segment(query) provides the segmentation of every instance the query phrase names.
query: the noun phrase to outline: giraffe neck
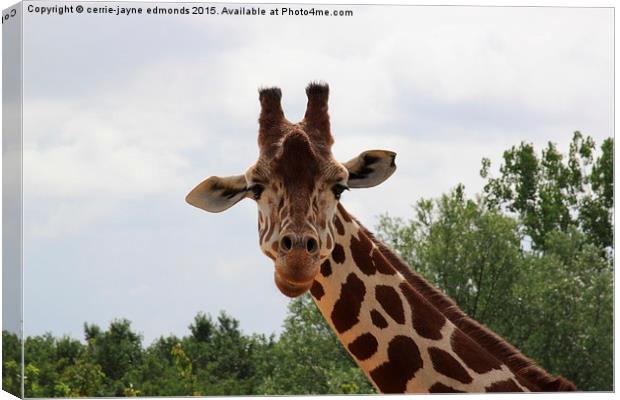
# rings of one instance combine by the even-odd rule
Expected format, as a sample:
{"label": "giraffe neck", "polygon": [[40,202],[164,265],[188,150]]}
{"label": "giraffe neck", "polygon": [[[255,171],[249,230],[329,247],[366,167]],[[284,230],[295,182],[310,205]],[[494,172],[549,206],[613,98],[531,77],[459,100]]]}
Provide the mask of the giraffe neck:
{"label": "giraffe neck", "polygon": [[377,240],[339,205],[334,221],[336,246],[330,258],[324,262],[311,290],[315,302],[343,345],[379,391],[384,393],[425,392],[542,391],[571,389],[571,383],[546,373],[497,336],[462,313],[452,301],[412,271],[393,253]]}

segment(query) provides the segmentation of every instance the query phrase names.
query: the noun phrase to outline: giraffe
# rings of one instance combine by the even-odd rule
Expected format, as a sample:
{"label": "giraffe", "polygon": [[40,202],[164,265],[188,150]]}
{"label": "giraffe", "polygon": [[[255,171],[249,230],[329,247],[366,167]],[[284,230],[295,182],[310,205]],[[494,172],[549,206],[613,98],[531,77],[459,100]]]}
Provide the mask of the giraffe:
{"label": "giraffe", "polygon": [[261,107],[258,136],[259,158],[244,174],[230,177],[210,177],[196,186],[185,198],[189,204],[210,212],[221,212],[247,197],[255,200],[258,207],[258,228],[260,248],[274,263],[274,278],[277,288],[287,297],[297,297],[308,291],[339,340],[380,393],[557,391],[576,390],[575,386],[563,377],[552,376],[488,329],[465,315],[454,302],[415,272],[394,252],[378,240],[345,210],[339,199],[348,189],[373,187],[388,179],[396,169],[394,151],[368,150],[344,164],[336,161],[331,152],[333,142],[328,111],[329,86],[324,83],[311,83],[305,88],[308,100],[304,119],[294,124],[285,118],[281,104],[281,89],[273,87],[258,90]]}

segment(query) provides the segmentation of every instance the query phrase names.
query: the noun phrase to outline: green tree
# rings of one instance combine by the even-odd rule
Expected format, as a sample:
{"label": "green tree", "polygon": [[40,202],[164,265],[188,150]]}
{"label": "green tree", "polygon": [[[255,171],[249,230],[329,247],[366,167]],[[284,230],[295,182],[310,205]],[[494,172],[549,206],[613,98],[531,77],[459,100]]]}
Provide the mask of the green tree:
{"label": "green tree", "polygon": [[139,387],[143,396],[173,396],[190,395],[186,390],[184,383],[179,380],[176,367],[175,367],[172,349],[181,344],[181,340],[175,336],[164,337],[162,336],[154,341],[144,352],[142,359],[142,363],[138,370],[138,377]]}
{"label": "green tree", "polygon": [[215,327],[213,322],[210,317],[201,312],[199,312],[194,319],[194,323],[189,326],[190,331],[194,339],[199,342],[208,342],[211,340]]}
{"label": "green tree", "polygon": [[40,375],[40,368],[31,363],[25,365],[24,372],[24,392],[26,395],[26,397],[41,397],[45,396],[45,387],[41,387],[39,383]]}
{"label": "green tree", "polygon": [[21,362],[13,360],[5,360],[3,357],[2,382],[2,390],[14,395],[14,396],[21,397]]}
{"label": "green tree", "polygon": [[26,397],[43,397],[54,396],[54,388],[58,382],[59,378],[59,372],[56,364],[57,358],[56,340],[49,332],[43,335],[26,338],[24,345],[24,373],[25,377],[24,382],[24,391]]}
{"label": "green tree", "polygon": [[107,395],[123,396],[127,388],[133,387],[136,373],[142,360],[142,339],[140,335],[132,331],[130,321],[122,318],[112,321],[107,331],[101,331],[98,327],[85,324],[84,330],[88,343],[88,350],[92,357],[91,362],[99,365],[105,376],[105,382]]}
{"label": "green tree", "polygon": [[265,394],[332,394],[375,393],[374,389],[364,375],[341,345],[308,294],[290,301],[289,312],[284,324],[284,331],[273,349],[272,358],[268,370],[264,372],[265,380],[261,386],[260,391]]}
{"label": "green tree", "polygon": [[4,330],[3,329],[2,334],[2,390],[6,391],[18,397],[21,397],[21,345],[19,337],[14,333]]}
{"label": "green tree", "polygon": [[203,313],[198,313],[189,327],[190,335],[180,339],[173,336],[160,338],[155,341],[145,350],[142,364],[139,370],[136,388],[140,390],[142,395],[243,395],[260,394],[257,389],[263,378],[260,374],[268,356],[270,347],[273,346],[273,338],[267,338],[261,335],[244,335],[239,328],[240,322],[222,312],[215,320]]}
{"label": "green tree", "polygon": [[182,383],[184,387],[184,394],[187,393],[194,396],[201,396],[200,392],[196,390],[197,383],[196,382],[196,377],[193,372],[192,362],[187,356],[182,348],[181,344],[176,344],[171,350],[171,354],[173,359],[178,378]]}
{"label": "green tree", "polygon": [[65,369],[63,370],[60,381],[56,388],[57,395],[61,397],[89,397],[102,396],[103,384],[105,376],[100,366],[89,362],[81,358],[76,360]]}
{"label": "green tree", "polygon": [[539,157],[532,144],[523,142],[518,146],[514,146],[503,153],[503,164],[499,167],[500,176],[495,178],[490,176],[491,161],[485,158],[482,162],[481,176],[487,180],[484,190],[486,200],[488,204],[516,214],[523,224],[525,233],[531,238],[534,249],[545,251],[547,234],[555,230],[566,232],[570,226],[577,226],[588,238],[590,242],[602,249],[610,248],[613,244],[613,138],[608,138],[602,143],[600,156],[594,160],[595,144],[593,139],[576,131],[573,136],[567,157],[560,153],[555,144],[550,142]]}
{"label": "green tree", "polygon": [[588,241],[588,237],[573,226],[567,232],[553,231],[546,237],[547,249],[544,255],[526,253],[522,267],[523,274],[516,293],[521,306],[513,315],[511,338],[519,348],[549,370],[563,375],[574,382],[580,390],[613,390],[613,264],[601,255],[599,249]]}
{"label": "green tree", "polygon": [[193,327],[198,327],[200,323],[207,321],[204,326],[212,326],[213,329],[208,342],[204,342],[205,335],[194,335],[185,341],[187,348],[187,353],[195,362],[197,379],[199,383],[200,392],[205,395],[229,395],[256,394],[255,389],[257,378],[257,371],[255,363],[256,353],[261,351],[265,345],[264,341],[259,336],[249,337],[243,334],[239,327],[239,321],[221,312],[215,324],[208,317],[205,321],[202,315],[197,315]]}

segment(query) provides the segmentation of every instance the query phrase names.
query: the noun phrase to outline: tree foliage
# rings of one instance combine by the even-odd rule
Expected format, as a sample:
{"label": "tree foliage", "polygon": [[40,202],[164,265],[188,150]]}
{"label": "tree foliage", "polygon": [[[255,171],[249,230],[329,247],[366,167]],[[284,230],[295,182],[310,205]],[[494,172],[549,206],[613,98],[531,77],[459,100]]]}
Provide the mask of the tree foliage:
{"label": "tree foliage", "polygon": [[[140,335],[132,330],[130,321],[123,319],[113,320],[105,331],[96,325],[84,324],[84,343],[68,337],[54,338],[51,334],[29,337],[26,342],[25,397],[71,397],[248,395],[298,393],[368,393],[374,390],[341,346],[308,296],[291,302],[283,333],[277,341],[274,336],[246,335],[239,329],[239,321],[222,312],[215,320],[203,313],[198,313],[189,327],[189,334],[182,338],[172,336],[158,338],[145,348]],[[18,395],[21,384],[19,347],[16,335],[3,331],[3,389]]]}
{"label": "tree foliage", "polygon": [[2,331],[2,390],[6,391],[18,397],[21,397],[21,343],[19,338],[17,335],[8,333],[7,331]]}
{"label": "tree foliage", "polygon": [[596,147],[593,139],[576,131],[573,135],[567,157],[560,153],[556,145],[550,142],[539,157],[532,144],[523,142],[504,152],[499,177],[491,177],[489,172],[491,165],[489,159],[483,159],[480,175],[488,181],[484,188],[485,200],[490,207],[497,207],[515,213],[523,225],[524,231],[531,239],[534,249],[543,251],[547,249],[547,234],[556,230],[565,232],[572,226],[577,226],[587,237],[590,242],[603,250],[613,247],[613,138],[608,138],[603,142],[599,156],[595,160],[594,155]]}
{"label": "tree foliage", "polygon": [[271,362],[268,366],[267,378],[261,386],[260,392],[266,394],[296,395],[307,394],[356,394],[375,393],[374,389],[344,349],[308,294],[292,300],[289,306],[289,314],[284,323],[285,329],[278,342],[274,345]]}

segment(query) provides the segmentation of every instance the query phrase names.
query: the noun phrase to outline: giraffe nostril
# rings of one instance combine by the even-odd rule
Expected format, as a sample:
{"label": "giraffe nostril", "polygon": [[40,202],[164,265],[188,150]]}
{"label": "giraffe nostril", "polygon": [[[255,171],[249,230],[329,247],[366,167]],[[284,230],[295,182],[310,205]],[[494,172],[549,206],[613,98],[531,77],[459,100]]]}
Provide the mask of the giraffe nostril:
{"label": "giraffe nostril", "polygon": [[309,253],[313,253],[318,249],[318,245],[316,240],[313,238],[309,238],[306,243],[306,248],[308,252]]}
{"label": "giraffe nostril", "polygon": [[291,249],[293,244],[291,238],[288,236],[284,236],[281,240],[281,248],[286,251],[292,250]]}

